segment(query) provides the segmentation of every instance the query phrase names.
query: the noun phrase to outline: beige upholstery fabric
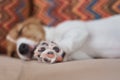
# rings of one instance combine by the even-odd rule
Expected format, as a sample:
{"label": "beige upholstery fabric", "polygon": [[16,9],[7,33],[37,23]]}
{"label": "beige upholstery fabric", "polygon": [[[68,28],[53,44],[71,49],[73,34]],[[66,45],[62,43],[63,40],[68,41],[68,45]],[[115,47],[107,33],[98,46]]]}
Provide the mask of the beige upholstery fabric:
{"label": "beige upholstery fabric", "polygon": [[68,62],[53,64],[47,64],[39,63],[36,61],[31,61],[25,62],[18,59],[14,59],[6,57],[1,56],[0,59],[0,80],[120,80],[120,59],[102,59],[88,60],[76,61]]}

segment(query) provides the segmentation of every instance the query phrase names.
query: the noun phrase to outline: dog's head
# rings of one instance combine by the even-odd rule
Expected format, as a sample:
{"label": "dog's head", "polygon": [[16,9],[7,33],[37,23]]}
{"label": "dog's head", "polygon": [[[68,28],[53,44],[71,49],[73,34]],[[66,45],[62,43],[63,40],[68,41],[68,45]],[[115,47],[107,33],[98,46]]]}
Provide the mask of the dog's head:
{"label": "dog's head", "polygon": [[11,43],[16,44],[17,48],[17,53],[20,58],[24,60],[27,60],[32,58],[33,54],[33,50],[37,43],[40,42],[40,41],[45,39],[45,33],[42,25],[41,25],[39,20],[35,18],[31,18],[23,22],[18,24],[9,32],[7,36],[7,41],[8,39]]}
{"label": "dog's head", "polygon": [[65,52],[54,42],[50,41],[41,41],[39,45],[38,43],[38,45],[34,51],[34,58],[35,56],[38,60],[39,61],[45,62],[48,63],[62,62],[65,56]]}

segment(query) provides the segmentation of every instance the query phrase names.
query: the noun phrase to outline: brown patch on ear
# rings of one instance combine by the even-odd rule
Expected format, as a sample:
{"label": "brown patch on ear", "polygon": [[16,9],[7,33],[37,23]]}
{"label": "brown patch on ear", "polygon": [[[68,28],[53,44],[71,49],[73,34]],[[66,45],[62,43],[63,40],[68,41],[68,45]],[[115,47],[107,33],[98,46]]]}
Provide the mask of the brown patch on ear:
{"label": "brown patch on ear", "polygon": [[19,24],[16,25],[16,26],[12,28],[10,32],[8,34],[6,38],[7,40],[7,55],[11,57],[13,56],[14,57],[18,57],[16,51],[16,44],[15,44],[18,37],[18,34],[19,30],[23,27]]}
{"label": "brown patch on ear", "polygon": [[35,17],[32,17],[18,24],[22,24],[22,26],[27,26],[31,24],[40,25],[38,26],[43,26],[41,23],[40,19],[39,19]]}
{"label": "brown patch on ear", "polygon": [[[26,32],[26,36],[28,31],[29,34],[31,30],[33,31],[30,33],[34,32],[34,35],[37,35],[39,39],[39,35],[41,39],[41,40],[45,40],[45,32],[43,28],[43,25],[42,25],[40,20],[35,17],[31,17],[33,18],[30,18],[22,23],[23,26],[26,27],[24,26],[28,27],[28,30],[24,32]],[[30,38],[32,35],[29,36]],[[29,30],[30,30],[30,31],[29,32]],[[40,36],[40,34],[41,34],[41,35]],[[28,37],[28,36],[27,36],[27,37]]]}
{"label": "brown patch on ear", "polygon": [[[22,28],[23,27],[22,24],[17,24],[16,26],[12,28],[10,32],[9,32],[7,36],[7,40],[13,42],[11,40],[12,38],[12,40],[16,41],[16,40],[18,37],[19,32]],[[11,39],[9,39],[10,37]],[[8,39],[8,37],[9,37],[9,38]]]}

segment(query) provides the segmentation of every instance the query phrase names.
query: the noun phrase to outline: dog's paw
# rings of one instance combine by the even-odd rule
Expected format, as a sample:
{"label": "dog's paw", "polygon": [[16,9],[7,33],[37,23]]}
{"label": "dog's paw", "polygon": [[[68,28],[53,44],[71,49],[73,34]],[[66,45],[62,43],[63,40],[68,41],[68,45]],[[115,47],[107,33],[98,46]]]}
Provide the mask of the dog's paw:
{"label": "dog's paw", "polygon": [[62,62],[64,58],[65,54],[65,53],[57,44],[52,41],[43,41],[39,44],[38,45],[35,50],[34,53],[34,58],[35,56],[38,60],[39,61],[43,62],[44,63],[51,63]]}

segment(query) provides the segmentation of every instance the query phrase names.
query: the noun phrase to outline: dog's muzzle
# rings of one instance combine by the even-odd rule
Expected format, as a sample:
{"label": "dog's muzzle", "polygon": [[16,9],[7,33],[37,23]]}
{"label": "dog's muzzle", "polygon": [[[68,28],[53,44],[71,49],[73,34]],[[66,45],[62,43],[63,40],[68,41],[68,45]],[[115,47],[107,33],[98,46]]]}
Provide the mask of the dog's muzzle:
{"label": "dog's muzzle", "polygon": [[17,47],[16,51],[17,49],[17,53],[19,57],[20,58],[24,60],[31,60],[33,57],[34,49],[37,43],[36,42],[29,39],[22,37],[24,38],[19,38],[16,43]]}

